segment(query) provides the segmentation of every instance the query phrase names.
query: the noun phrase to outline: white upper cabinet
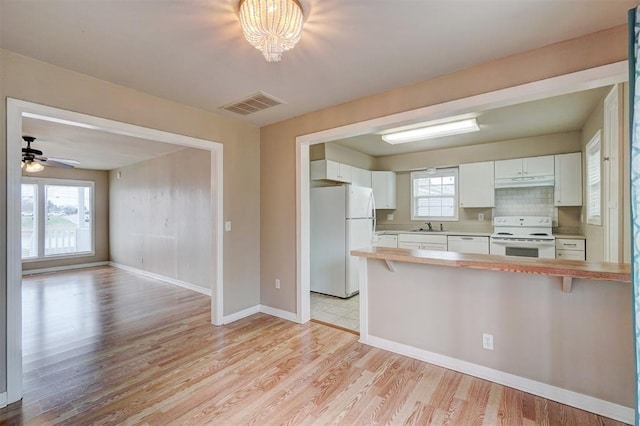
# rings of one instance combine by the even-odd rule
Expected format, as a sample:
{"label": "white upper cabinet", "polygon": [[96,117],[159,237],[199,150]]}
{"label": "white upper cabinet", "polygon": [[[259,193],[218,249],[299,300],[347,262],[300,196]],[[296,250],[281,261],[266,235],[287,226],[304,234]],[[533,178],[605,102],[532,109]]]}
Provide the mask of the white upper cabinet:
{"label": "white upper cabinet", "polygon": [[358,186],[370,188],[372,187],[372,173],[371,171],[355,167],[351,167],[351,183]]}
{"label": "white upper cabinet", "polygon": [[522,159],[513,159],[511,160],[505,160],[495,161],[495,179],[522,177]]}
{"label": "white upper cabinet", "polygon": [[352,167],[348,165],[329,160],[318,160],[310,162],[310,175],[312,180],[329,180],[347,183],[351,183],[352,177],[351,175],[352,171]]}
{"label": "white upper cabinet", "polygon": [[463,208],[484,207],[494,207],[495,203],[494,174],[494,161],[473,163],[459,165],[459,206]]}
{"label": "white upper cabinet", "polygon": [[396,209],[396,176],[395,172],[387,171],[371,171],[371,181],[376,209]]}
{"label": "white upper cabinet", "polygon": [[508,160],[503,160],[495,161],[495,179],[507,179],[523,177],[550,176],[554,175],[554,155],[548,156],[532,157]]}
{"label": "white upper cabinet", "polygon": [[555,175],[554,206],[582,206],[582,157],[580,152],[567,154],[555,155]]}
{"label": "white upper cabinet", "polygon": [[547,176],[554,175],[554,155],[548,156],[523,158],[523,176]]}

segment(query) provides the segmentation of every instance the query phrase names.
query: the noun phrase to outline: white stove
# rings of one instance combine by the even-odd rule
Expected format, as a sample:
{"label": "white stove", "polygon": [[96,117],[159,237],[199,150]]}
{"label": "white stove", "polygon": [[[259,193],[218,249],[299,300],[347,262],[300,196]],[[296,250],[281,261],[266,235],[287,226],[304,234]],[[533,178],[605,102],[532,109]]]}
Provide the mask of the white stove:
{"label": "white stove", "polygon": [[490,253],[501,255],[526,257],[541,258],[555,258],[555,238],[552,234],[552,218],[541,216],[500,216],[494,218],[494,232],[491,237],[490,242]]}

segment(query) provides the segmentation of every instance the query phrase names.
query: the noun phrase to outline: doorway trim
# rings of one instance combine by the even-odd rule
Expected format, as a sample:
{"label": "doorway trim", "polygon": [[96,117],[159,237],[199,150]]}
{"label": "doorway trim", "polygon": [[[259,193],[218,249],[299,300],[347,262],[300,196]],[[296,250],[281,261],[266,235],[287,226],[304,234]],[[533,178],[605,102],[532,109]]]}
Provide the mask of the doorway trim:
{"label": "doorway trim", "polygon": [[24,113],[36,114],[81,125],[114,134],[142,138],[177,145],[207,150],[211,152],[211,200],[215,205],[212,210],[214,217],[212,231],[212,248],[214,253],[211,288],[211,322],[215,325],[223,325],[223,236],[224,232],[223,215],[223,147],[222,143],[180,135],[163,131],[84,114],[7,97],[7,133],[6,137],[7,203],[6,263],[7,271],[7,327],[6,331],[7,405],[22,398],[22,314],[21,279],[20,196],[21,171],[18,160],[21,152],[21,144],[10,141],[22,141],[22,118]]}
{"label": "doorway trim", "polygon": [[[312,145],[375,132],[394,126],[400,126],[443,117],[473,112],[479,108],[493,109],[589,89],[620,83],[628,80],[628,60],[619,62],[495,91],[376,118],[296,137],[296,247],[297,251],[296,266],[296,290],[297,294],[296,321],[303,323],[310,320],[310,206],[309,147]],[[367,304],[361,294],[360,303],[361,308],[360,325],[361,335],[367,330],[362,308]]]}

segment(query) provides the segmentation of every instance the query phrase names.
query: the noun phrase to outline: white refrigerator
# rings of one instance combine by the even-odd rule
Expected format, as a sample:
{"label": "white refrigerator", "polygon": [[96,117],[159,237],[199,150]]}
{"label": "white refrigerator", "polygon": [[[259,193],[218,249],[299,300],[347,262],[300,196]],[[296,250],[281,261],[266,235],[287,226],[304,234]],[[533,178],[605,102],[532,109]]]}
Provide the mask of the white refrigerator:
{"label": "white refrigerator", "polygon": [[350,251],[371,246],[374,233],[375,206],[372,189],[350,185],[339,186],[311,188],[310,219],[311,254],[310,265],[311,270],[310,283],[311,291],[346,298],[359,292],[358,267],[358,258],[350,255]]}

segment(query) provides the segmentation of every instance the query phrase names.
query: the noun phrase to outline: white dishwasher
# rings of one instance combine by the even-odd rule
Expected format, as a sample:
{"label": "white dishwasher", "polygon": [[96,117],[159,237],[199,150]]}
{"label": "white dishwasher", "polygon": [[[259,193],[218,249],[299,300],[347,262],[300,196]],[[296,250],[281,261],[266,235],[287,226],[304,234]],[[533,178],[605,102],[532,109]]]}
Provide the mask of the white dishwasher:
{"label": "white dishwasher", "polygon": [[448,251],[453,252],[466,253],[489,254],[489,237],[483,236],[450,236],[448,238]]}

